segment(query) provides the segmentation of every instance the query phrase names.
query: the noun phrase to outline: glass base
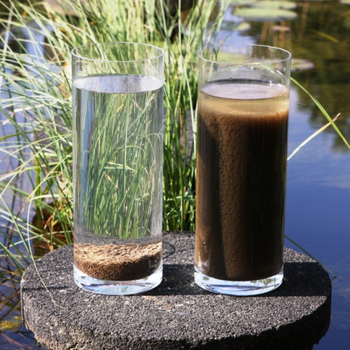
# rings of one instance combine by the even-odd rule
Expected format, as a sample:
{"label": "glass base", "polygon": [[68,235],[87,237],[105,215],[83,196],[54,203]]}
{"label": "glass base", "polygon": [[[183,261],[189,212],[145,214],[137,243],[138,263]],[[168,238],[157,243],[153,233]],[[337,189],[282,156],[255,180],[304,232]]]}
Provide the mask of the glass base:
{"label": "glass base", "polygon": [[200,287],[211,292],[219,294],[223,294],[239,296],[248,296],[257,295],[269,292],[277,288],[282,284],[283,280],[283,267],[276,275],[259,280],[245,281],[238,281],[222,280],[213,278],[205,275],[199,271],[195,265],[195,271],[194,275],[196,284]]}
{"label": "glass base", "polygon": [[81,288],[87,291],[100,294],[115,295],[129,295],[141,293],[145,292],[152,289],[156,287],[161,283],[163,275],[163,268],[162,263],[155,272],[151,275],[145,278],[136,280],[124,281],[118,281],[102,280],[95,278],[89,276],[82,272],[74,265],[74,275],[75,283]]}

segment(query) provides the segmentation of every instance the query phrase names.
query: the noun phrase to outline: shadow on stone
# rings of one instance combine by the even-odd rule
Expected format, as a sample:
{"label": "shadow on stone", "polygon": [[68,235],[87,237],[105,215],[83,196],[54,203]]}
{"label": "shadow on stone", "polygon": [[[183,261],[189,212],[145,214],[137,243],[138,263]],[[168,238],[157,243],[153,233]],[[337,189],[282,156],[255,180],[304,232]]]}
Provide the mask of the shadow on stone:
{"label": "shadow on stone", "polygon": [[[159,287],[142,295],[124,296],[111,296],[94,294],[83,291],[75,285],[72,272],[73,256],[73,247],[69,246],[56,250],[36,262],[40,278],[32,264],[25,273],[22,282],[22,304],[25,326],[33,331],[40,342],[53,349],[239,349],[273,349],[294,350],[311,349],[327,331],[330,321],[331,299],[331,285],[328,275],[319,265],[309,258],[290,249],[285,249],[285,280],[281,287],[268,294],[252,297],[235,297],[209,293],[199,288],[193,281],[193,261],[194,237],[193,233],[169,233],[164,236],[164,279]],[[46,289],[42,284],[41,279],[45,283]]]}
{"label": "shadow on stone", "polygon": [[[320,281],[320,271],[323,272],[322,266],[315,262],[291,263],[286,262],[284,266],[284,282],[278,289],[263,295],[263,297],[275,297],[298,296],[325,296],[329,287],[328,282],[328,275],[324,274]],[[200,288],[194,283],[194,269],[193,264],[165,264],[163,271],[163,280],[161,285],[157,288],[146,293],[148,295],[201,295],[208,294],[212,294]],[[262,296],[256,296],[253,298],[258,298]]]}

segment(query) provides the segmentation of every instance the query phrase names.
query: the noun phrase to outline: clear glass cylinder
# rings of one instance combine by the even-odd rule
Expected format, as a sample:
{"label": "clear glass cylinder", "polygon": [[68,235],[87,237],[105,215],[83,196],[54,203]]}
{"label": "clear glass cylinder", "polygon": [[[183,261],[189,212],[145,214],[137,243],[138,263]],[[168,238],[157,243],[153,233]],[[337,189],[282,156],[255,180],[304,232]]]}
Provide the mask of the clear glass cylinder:
{"label": "clear glass cylinder", "polygon": [[195,263],[195,281],[202,288],[217,293],[236,295],[253,295],[268,292],[278,287],[283,282],[283,248],[288,126],[290,71],[291,57],[290,52],[277,48],[257,45],[241,46],[226,46],[206,48],[199,55],[199,80],[197,140],[196,218]]}
{"label": "clear glass cylinder", "polygon": [[75,48],[72,52],[73,90],[74,233],[74,278],[79,287],[92,292],[117,295],[141,293],[157,286],[162,281],[162,182],[163,160],[163,84],[164,78],[163,51],[155,46],[133,43],[96,43]]}

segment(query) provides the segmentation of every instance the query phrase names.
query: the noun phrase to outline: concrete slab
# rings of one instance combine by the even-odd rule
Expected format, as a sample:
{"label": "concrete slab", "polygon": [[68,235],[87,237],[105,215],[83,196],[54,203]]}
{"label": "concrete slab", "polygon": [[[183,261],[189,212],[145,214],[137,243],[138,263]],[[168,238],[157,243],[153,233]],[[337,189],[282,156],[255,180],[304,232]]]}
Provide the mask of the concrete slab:
{"label": "concrete slab", "polygon": [[279,289],[264,295],[252,297],[237,297],[213,294],[200,289],[193,280],[194,233],[189,232],[175,233],[164,234],[164,279],[161,285],[155,289],[142,295],[128,296],[111,296],[95,294],[83,291],[75,285],[73,278],[73,246],[68,246],[52,252],[36,262],[40,278],[33,264],[26,271],[22,280],[22,309],[25,327],[33,331],[38,341],[53,349],[213,349],[311,349],[327,331],[330,320],[331,296],[331,284],[328,274],[313,260],[293,250],[285,248],[285,281]]}

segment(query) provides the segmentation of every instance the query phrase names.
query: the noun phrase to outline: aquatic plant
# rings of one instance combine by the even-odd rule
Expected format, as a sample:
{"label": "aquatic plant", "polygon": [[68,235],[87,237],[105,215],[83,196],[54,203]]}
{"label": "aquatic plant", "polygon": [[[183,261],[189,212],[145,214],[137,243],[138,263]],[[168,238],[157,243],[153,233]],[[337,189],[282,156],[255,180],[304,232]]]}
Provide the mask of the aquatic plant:
{"label": "aquatic plant", "polygon": [[[93,42],[130,41],[155,44],[165,50],[165,68],[164,103],[166,110],[164,144],[163,215],[163,230],[193,230],[195,213],[195,129],[195,116],[197,89],[196,60],[197,50],[218,33],[227,4],[223,3],[219,6],[217,0],[198,0],[185,16],[181,11],[181,0],[175,9],[167,7],[164,2],[127,0],[117,1],[97,0],[86,2],[69,0],[59,1],[53,8],[49,3],[27,4],[15,0],[1,4],[5,10],[0,21],[2,29],[0,55],[1,68],[0,75],[1,99],[0,104],[2,135],[1,141],[0,182],[0,257],[3,263],[0,267],[0,276],[8,279],[9,273],[18,280],[22,272],[33,257],[72,241],[72,124],[70,52],[73,47]],[[317,100],[313,100],[334,127],[334,123]]]}
{"label": "aquatic plant", "polygon": [[[16,1],[1,4],[6,10],[0,22],[2,29],[0,56],[1,67],[0,82],[2,97],[0,104],[3,133],[1,140],[0,211],[4,224],[1,228],[0,256],[8,259],[17,271],[23,271],[32,257],[38,255],[40,249],[50,250],[72,241],[72,117],[70,52],[72,48],[88,43],[121,41],[149,43],[159,46],[165,51],[165,68],[164,105],[166,110],[164,144],[163,225],[164,230],[194,230],[195,196],[194,192],[195,170],[195,143],[192,132],[195,124],[197,78],[195,69],[197,52],[206,37],[214,36],[219,27],[226,7],[213,0],[199,0],[185,15],[181,10],[181,0],[176,6],[168,7],[165,2],[125,0],[113,2],[105,0],[98,0],[87,2],[65,0],[54,3],[26,4]],[[8,274],[8,266],[4,266],[3,273]]]}

